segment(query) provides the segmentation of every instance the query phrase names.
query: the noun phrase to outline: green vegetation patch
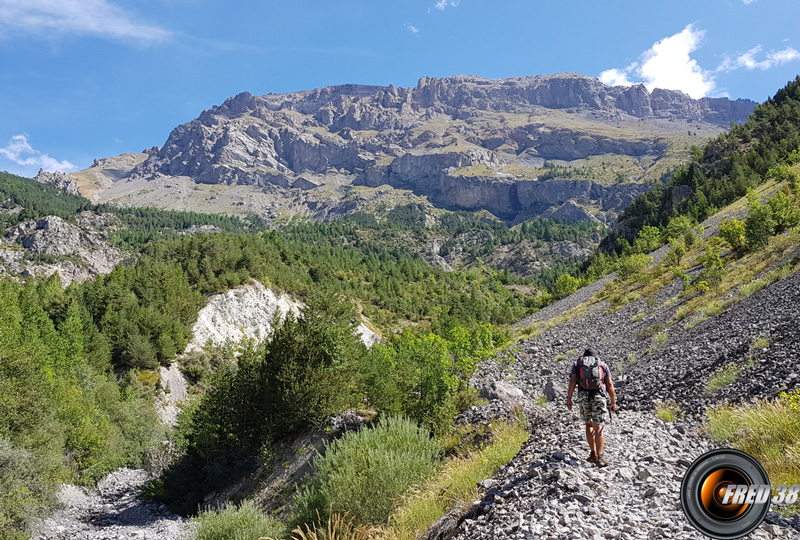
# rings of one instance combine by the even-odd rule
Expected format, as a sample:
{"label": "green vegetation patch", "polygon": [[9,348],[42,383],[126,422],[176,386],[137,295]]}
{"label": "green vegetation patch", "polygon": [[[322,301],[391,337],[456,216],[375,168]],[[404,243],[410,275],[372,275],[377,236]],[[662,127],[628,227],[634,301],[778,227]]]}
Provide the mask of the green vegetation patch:
{"label": "green vegetation patch", "polygon": [[295,497],[294,506],[298,523],[311,523],[319,516],[327,516],[329,512],[342,513],[349,512],[358,523],[367,524],[385,523],[395,507],[399,498],[411,485],[420,484],[439,471],[440,464],[440,447],[427,431],[411,420],[402,417],[388,416],[381,419],[376,426],[345,435],[328,446],[323,457],[317,459],[314,463],[314,474],[309,484]]}
{"label": "green vegetation patch", "polygon": [[741,367],[737,365],[728,365],[717,371],[710,379],[706,385],[705,393],[710,394],[731,384],[735,381],[741,371]]}
{"label": "green vegetation patch", "polygon": [[212,509],[201,511],[195,519],[199,523],[196,540],[256,540],[262,537],[268,537],[282,538],[285,532],[283,524],[279,521],[266,515],[250,500],[245,500],[238,507],[234,505],[227,505],[217,509]]}
{"label": "green vegetation patch", "polygon": [[438,475],[415,490],[409,491],[401,500],[389,519],[388,536],[397,540],[412,540],[417,538],[449,510],[454,507],[466,509],[478,495],[476,483],[492,476],[500,466],[507,464],[517,453],[529,435],[523,424],[495,423],[492,428],[493,436],[492,443],[466,457],[454,457],[446,462]]}
{"label": "green vegetation patch", "polygon": [[655,404],[655,413],[658,418],[666,422],[673,422],[680,419],[683,419],[685,415],[680,406],[675,401],[670,401],[666,402],[660,402]]}

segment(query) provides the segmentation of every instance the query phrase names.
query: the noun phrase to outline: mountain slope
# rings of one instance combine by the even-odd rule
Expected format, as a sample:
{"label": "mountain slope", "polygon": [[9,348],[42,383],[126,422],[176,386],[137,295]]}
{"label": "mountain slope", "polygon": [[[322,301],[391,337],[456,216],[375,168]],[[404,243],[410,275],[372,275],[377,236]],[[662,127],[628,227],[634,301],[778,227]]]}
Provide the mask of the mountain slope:
{"label": "mountain slope", "polygon": [[721,135],[708,143],[703,151],[671,177],[666,185],[660,185],[635,201],[620,217],[620,222],[607,244],[618,237],[633,238],[643,225],[664,226],[673,215],[684,214],[701,221],[745,194],[747,189],[755,187],[768,179],[785,180],[785,166],[800,162],[800,75],[777,92],[775,96],[756,107],[752,116],[746,123],[734,126],[730,132]]}
{"label": "mountain slope", "polygon": [[[379,201],[414,200],[408,191],[377,189],[380,185],[410,191],[444,207],[472,210],[485,209],[508,221],[538,215],[553,215],[573,220],[593,215],[610,221],[646,188],[640,182],[656,179],[680,162],[693,144],[702,144],[733,121],[744,122],[755,104],[749,100],[693,99],[679,92],[656,89],[651,94],[643,86],[607,87],[591,76],[559,75],[492,80],[469,76],[421,79],[415,88],[346,85],[281,95],[254,96],[244,92],[203,113],[196,119],[175,129],[161,148],[154,147],[138,157],[129,154],[96,162],[94,167],[73,175],[82,191],[104,201],[216,212],[256,213],[268,219],[300,213],[327,219]],[[588,212],[582,215],[562,206],[574,199]]]}

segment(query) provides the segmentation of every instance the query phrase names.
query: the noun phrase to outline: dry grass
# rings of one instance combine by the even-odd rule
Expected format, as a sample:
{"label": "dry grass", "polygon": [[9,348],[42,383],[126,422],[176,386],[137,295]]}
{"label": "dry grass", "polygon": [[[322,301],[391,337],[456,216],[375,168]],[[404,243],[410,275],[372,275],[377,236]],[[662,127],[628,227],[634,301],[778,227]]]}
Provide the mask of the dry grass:
{"label": "dry grass", "polygon": [[[726,442],[756,458],[764,467],[773,486],[800,484],[800,406],[796,397],[790,395],[771,400],[766,400],[738,406],[723,405],[708,410],[705,428],[713,439],[720,442]],[[790,515],[800,510],[800,504],[777,508],[786,515]]]}
{"label": "dry grass", "polygon": [[[316,523],[295,528],[292,532],[291,540],[370,540],[382,538],[383,532],[382,528],[365,526],[355,524],[353,517],[349,513],[341,514],[331,513],[327,519],[323,519],[319,515]],[[258,540],[279,540],[269,537],[262,537]]]}
{"label": "dry grass", "polygon": [[522,425],[516,424],[499,423],[494,426],[494,442],[466,458],[454,458],[446,463],[441,473],[421,488],[407,495],[397,510],[391,515],[385,537],[395,540],[413,540],[423,533],[451,508],[466,508],[478,495],[476,483],[491,476],[500,466],[509,462],[519,450],[528,437],[528,432]]}

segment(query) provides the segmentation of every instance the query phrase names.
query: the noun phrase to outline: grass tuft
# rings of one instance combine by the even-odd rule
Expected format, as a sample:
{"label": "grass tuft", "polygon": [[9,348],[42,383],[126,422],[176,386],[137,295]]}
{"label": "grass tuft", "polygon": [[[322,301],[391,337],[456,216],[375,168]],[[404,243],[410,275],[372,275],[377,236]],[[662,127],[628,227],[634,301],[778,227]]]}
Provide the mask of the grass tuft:
{"label": "grass tuft", "polygon": [[[318,515],[315,523],[295,528],[292,532],[291,540],[369,540],[381,538],[383,534],[380,528],[355,524],[354,518],[347,513],[341,514],[329,512],[328,518],[323,518]],[[263,537],[258,540],[278,540],[276,539]]]}
{"label": "grass tuft", "polygon": [[655,405],[655,413],[657,417],[665,422],[673,422],[679,419],[684,419],[684,413],[678,404],[673,401],[668,401],[666,402],[657,402]]}
{"label": "grass tuft", "polygon": [[705,390],[706,394],[710,394],[733,383],[738,376],[741,368],[737,365],[728,365],[717,371],[711,378],[707,384]]}
{"label": "grass tuft", "polygon": [[786,264],[776,269],[753,281],[746,283],[741,286],[739,291],[742,298],[747,297],[788,276],[792,273],[793,269],[791,264]]}
{"label": "grass tuft", "polygon": [[[764,400],[738,406],[722,405],[708,410],[705,428],[713,440],[720,442],[726,442],[756,458],[764,467],[773,485],[787,485],[800,484],[800,390],[796,389],[789,393],[785,393],[773,400]],[[786,516],[800,511],[800,504],[776,507]]]}

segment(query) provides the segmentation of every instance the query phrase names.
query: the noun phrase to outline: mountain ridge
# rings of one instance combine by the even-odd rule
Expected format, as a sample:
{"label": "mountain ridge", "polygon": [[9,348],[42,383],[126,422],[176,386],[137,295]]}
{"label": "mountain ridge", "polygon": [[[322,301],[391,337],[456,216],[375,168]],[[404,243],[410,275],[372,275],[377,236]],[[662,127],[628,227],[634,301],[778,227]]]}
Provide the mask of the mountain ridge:
{"label": "mountain ridge", "polygon": [[[347,84],[284,94],[254,95],[245,91],[199,114],[197,118],[174,128],[162,147],[153,147],[121,166],[112,157],[96,162],[91,169],[72,174],[85,194],[124,205],[144,205],[175,197],[181,200],[179,209],[240,213],[250,211],[270,220],[287,213],[328,219],[353,210],[342,201],[353,194],[353,187],[372,188],[387,186],[428,198],[440,207],[470,210],[485,209],[510,222],[522,213],[554,213],[569,200],[577,200],[593,216],[607,222],[632,201],[629,196],[618,197],[616,184],[640,184],[633,198],[647,189],[643,184],[658,178],[686,156],[695,136],[700,144],[732,122],[744,121],[756,105],[750,100],[719,98],[693,99],[679,91],[605,85],[596,78],[573,74],[495,79],[467,76],[420,79],[416,87],[375,86]],[[584,192],[546,196],[552,183],[535,184],[537,201],[515,200],[513,185],[530,180],[574,178],[608,184],[609,199],[588,197]],[[541,169],[550,162],[574,168],[555,175]],[[371,203],[361,190],[349,201],[359,208]],[[260,188],[226,198],[224,193],[237,186]],[[156,189],[160,196],[143,196]],[[166,177],[170,186],[157,183]],[[184,180],[180,191],[174,185]]]}

